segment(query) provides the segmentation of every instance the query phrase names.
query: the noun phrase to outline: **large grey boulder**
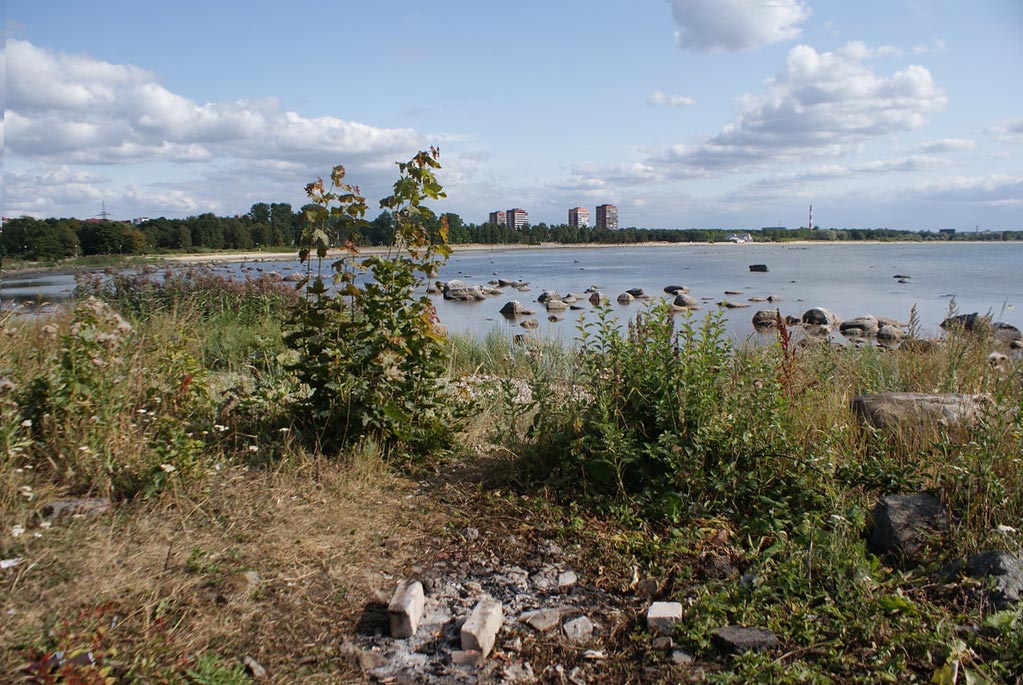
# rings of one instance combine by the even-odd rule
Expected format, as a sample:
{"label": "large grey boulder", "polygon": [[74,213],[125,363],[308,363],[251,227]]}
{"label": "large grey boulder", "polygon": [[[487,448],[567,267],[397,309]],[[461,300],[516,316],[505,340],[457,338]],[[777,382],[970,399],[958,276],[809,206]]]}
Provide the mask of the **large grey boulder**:
{"label": "large grey boulder", "polygon": [[876,553],[892,555],[905,563],[913,563],[921,561],[928,547],[939,545],[949,529],[945,507],[937,497],[928,493],[919,493],[910,495],[892,495],[882,498],[873,511],[873,523],[867,545]]}
{"label": "large grey boulder", "polygon": [[776,328],[780,319],[784,325],[784,320],[780,315],[779,309],[773,310],[760,310],[754,313],[752,320],[753,326],[758,330]]}
{"label": "large grey boulder", "polygon": [[668,285],[663,288],[663,291],[667,294],[672,295],[676,295],[680,293],[688,293],[690,289],[686,286],[682,285]]}
{"label": "large grey boulder", "polygon": [[520,302],[512,300],[506,303],[499,311],[499,313],[508,318],[512,318],[523,315],[529,312]]}
{"label": "large grey boulder", "polygon": [[980,394],[976,395],[952,393],[939,394],[890,392],[857,397],[852,400],[852,408],[864,423],[878,429],[895,430],[903,429],[909,431],[930,427],[943,427],[951,429],[969,428],[978,422],[991,401],[987,395]]}
{"label": "large grey boulder", "polygon": [[1012,604],[1018,603],[1023,595],[1023,560],[1007,552],[1001,551],[986,551],[972,556],[968,559],[966,569],[970,576],[978,578],[989,578],[990,586],[988,590],[988,596],[994,606],[999,610],[1006,609]]}
{"label": "large grey boulder", "polygon": [[899,341],[903,339],[905,335],[905,333],[902,328],[887,324],[882,324],[878,330],[876,335],[878,340],[883,343],[886,342],[890,343]]}
{"label": "large grey boulder", "polygon": [[629,304],[635,300],[635,296],[628,292],[624,292],[619,294],[616,301],[620,304]]}
{"label": "large grey boulder", "polygon": [[673,302],[674,306],[687,308],[698,307],[700,304],[699,300],[686,293],[681,292],[675,295]]}
{"label": "large grey boulder", "polygon": [[993,332],[995,339],[1008,344],[1016,342],[1023,341],[1023,332],[1018,328],[1010,324],[1003,322],[996,322],[992,324]]}
{"label": "large grey boulder", "polygon": [[453,280],[444,284],[443,289],[443,299],[451,301],[476,301],[486,299],[486,295],[481,286],[475,285],[469,285],[460,280]]}
{"label": "large grey boulder", "polygon": [[941,323],[940,327],[946,330],[953,331],[964,331],[978,333],[991,329],[991,319],[990,315],[975,312],[968,314],[960,315],[948,318]]}
{"label": "large grey boulder", "polygon": [[864,315],[848,320],[842,322],[839,327],[840,332],[844,335],[851,335],[855,334],[867,337],[875,336],[878,332],[879,328],[879,322],[876,317],[869,315]]}
{"label": "large grey boulder", "polygon": [[560,294],[555,291],[543,291],[537,299],[538,303],[545,304],[552,300],[561,300]]}
{"label": "large grey boulder", "polygon": [[809,309],[802,314],[801,321],[806,324],[828,326],[839,326],[841,323],[841,319],[829,310],[821,307],[817,307]]}

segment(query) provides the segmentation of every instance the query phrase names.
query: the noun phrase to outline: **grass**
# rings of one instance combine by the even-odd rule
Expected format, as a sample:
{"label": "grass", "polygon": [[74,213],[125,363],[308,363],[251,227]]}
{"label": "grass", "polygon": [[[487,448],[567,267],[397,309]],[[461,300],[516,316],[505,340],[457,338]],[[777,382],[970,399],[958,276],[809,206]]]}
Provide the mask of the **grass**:
{"label": "grass", "polygon": [[[517,345],[500,336],[452,339],[448,370],[472,410],[453,454],[392,467],[371,442],[334,455],[311,453],[292,425],[289,409],[301,389],[286,370],[281,330],[293,294],[267,281],[233,284],[196,270],[153,282],[140,274],[84,284],[78,305],[43,319],[3,315],[0,326],[0,558],[24,560],[0,573],[8,620],[0,626],[4,674],[46,654],[92,650],[116,677],[153,682],[248,682],[240,659],[250,655],[282,682],[353,682],[363,677],[357,666],[339,657],[339,640],[358,631],[365,607],[385,599],[394,578],[442,559],[474,563],[480,554],[531,560],[511,539],[578,546],[580,575],[628,603],[634,574],[658,578],[661,598],[682,601],[687,615],[672,638],[696,657],[695,667],[677,667],[651,645],[641,621],[628,613],[602,640],[608,658],[596,672],[604,681],[779,682],[948,682],[950,671],[1009,684],[1023,676],[1023,621],[1016,611],[997,613],[978,599],[978,583],[940,570],[984,549],[1023,551],[1023,399],[1019,361],[997,370],[987,363],[991,338],[956,334],[928,353],[828,347],[734,349],[713,320],[671,319],[654,310],[624,331],[607,319],[589,328],[578,351],[547,343]],[[853,395],[884,391],[986,393],[993,409],[979,428],[964,437],[935,431],[923,437],[863,430],[848,406]],[[950,514],[953,532],[922,567],[902,568],[867,551],[864,540],[872,506],[882,495],[923,490],[939,493]],[[733,623],[772,628],[784,646],[780,653],[722,659],[710,641],[714,628]],[[67,495],[102,495],[116,501],[113,516],[57,520],[44,527],[36,512],[44,501]],[[594,665],[556,645],[528,643],[533,666]],[[467,549],[457,531],[468,524],[485,531],[482,549]],[[726,563],[740,577],[712,573],[713,563]]]}

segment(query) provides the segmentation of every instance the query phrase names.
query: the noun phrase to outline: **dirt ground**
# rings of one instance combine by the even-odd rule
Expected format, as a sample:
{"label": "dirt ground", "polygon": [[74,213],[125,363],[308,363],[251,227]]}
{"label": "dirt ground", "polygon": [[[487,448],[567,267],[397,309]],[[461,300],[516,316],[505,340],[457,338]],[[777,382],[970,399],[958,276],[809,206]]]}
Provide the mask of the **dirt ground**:
{"label": "dirt ground", "polygon": [[[284,683],[447,682],[447,677],[404,672],[382,676],[368,672],[381,664],[380,645],[387,643],[385,606],[400,578],[429,578],[427,588],[463,582],[468,574],[485,584],[484,572],[512,567],[532,573],[570,566],[580,577],[576,602],[590,603],[594,615],[609,616],[586,649],[566,642],[560,633],[534,634],[523,626],[502,634],[488,669],[458,671],[471,682],[605,682],[656,681],[670,672],[637,664],[626,635],[636,624],[637,604],[629,588],[634,571],[591,526],[583,535],[565,520],[563,511],[494,487],[487,479],[495,464],[443,464],[412,476],[397,475],[378,464],[345,465],[314,461],[272,472],[225,469],[210,477],[199,492],[173,493],[154,501],[117,504],[109,515],[41,519],[26,531],[22,562],[0,572],[2,673],[26,683],[23,667],[46,659],[53,652],[90,651],[116,675],[141,666],[156,674],[161,666],[187,672],[204,653],[236,668],[247,656],[267,672],[258,682]],[[451,668],[449,651],[459,648],[438,634],[435,659],[441,670]],[[508,677],[512,663],[527,664],[533,677],[517,680]]]}

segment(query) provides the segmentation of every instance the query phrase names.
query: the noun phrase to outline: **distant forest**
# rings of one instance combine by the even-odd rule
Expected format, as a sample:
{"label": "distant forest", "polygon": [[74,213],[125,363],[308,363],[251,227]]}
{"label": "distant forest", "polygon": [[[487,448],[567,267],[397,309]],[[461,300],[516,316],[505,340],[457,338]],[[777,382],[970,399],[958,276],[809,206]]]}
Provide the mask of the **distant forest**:
{"label": "distant forest", "polygon": [[[288,203],[256,203],[245,216],[221,217],[208,213],[182,219],[155,218],[135,224],[113,221],[23,217],[9,220],[3,225],[0,255],[31,260],[52,260],[85,255],[122,254],[130,255],[215,250],[289,249],[297,246],[306,223],[305,207],[295,212]],[[490,223],[476,224],[466,223],[455,213],[446,213],[436,218],[433,230],[438,231],[441,219],[447,222],[450,242],[454,244],[529,244],[546,243],[579,244],[583,243],[616,244],[655,242],[726,242],[735,230],[713,229],[648,229],[631,227],[615,230],[540,223],[515,229]],[[796,240],[827,241],[1023,241],[1023,231],[954,232],[950,231],[905,231],[883,228],[802,228],[766,228],[747,231],[755,242],[780,242]],[[356,227],[335,231],[333,237],[339,246],[349,240],[363,246],[390,244],[393,234],[393,219],[389,212],[383,212],[375,218]]]}

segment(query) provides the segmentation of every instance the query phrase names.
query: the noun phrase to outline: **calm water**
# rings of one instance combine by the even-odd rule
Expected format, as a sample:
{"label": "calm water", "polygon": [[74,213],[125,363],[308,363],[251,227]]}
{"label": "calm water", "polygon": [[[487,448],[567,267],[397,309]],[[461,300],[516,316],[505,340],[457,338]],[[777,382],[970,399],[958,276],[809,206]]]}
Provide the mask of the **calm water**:
{"label": "calm water", "polygon": [[[775,304],[747,302],[749,297],[779,295],[781,313],[797,316],[813,306],[827,307],[843,319],[870,313],[906,320],[915,304],[925,333],[936,334],[953,298],[960,313],[991,311],[995,319],[1023,327],[1023,243],[960,244],[937,243],[933,244],[864,244],[663,246],[549,249],[485,249],[455,253],[437,278],[441,280],[458,279],[481,284],[496,278],[529,281],[530,293],[507,289],[504,295],[476,303],[447,302],[435,296],[439,317],[454,332],[483,335],[493,329],[521,333],[521,327],[504,319],[497,311],[508,301],[515,299],[536,311],[540,326],[537,332],[569,340],[575,336],[575,323],[591,309],[587,303],[583,311],[566,311],[562,322],[550,323],[542,306],[532,302],[546,289],[579,294],[593,285],[611,299],[613,309],[623,320],[644,308],[641,302],[618,306],[614,298],[627,289],[640,287],[659,298],[669,284],[688,285],[692,296],[712,298],[696,316],[701,317],[721,299],[750,304],[750,308],[725,310],[729,332],[737,340],[752,335],[751,317],[756,310],[774,308]],[[72,275],[38,275],[20,279],[5,276],[0,295],[7,305],[10,301],[59,300],[74,286]],[[299,268],[297,262],[248,263],[245,273],[256,274],[255,268],[286,274]],[[767,264],[768,273],[750,273],[749,264]],[[217,267],[238,274],[243,273],[241,263]],[[908,283],[899,284],[893,275],[909,275]],[[725,290],[741,291],[741,295],[724,295]]]}

